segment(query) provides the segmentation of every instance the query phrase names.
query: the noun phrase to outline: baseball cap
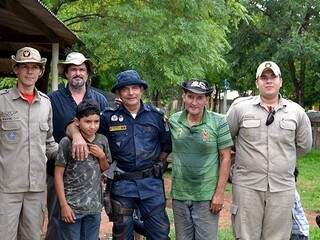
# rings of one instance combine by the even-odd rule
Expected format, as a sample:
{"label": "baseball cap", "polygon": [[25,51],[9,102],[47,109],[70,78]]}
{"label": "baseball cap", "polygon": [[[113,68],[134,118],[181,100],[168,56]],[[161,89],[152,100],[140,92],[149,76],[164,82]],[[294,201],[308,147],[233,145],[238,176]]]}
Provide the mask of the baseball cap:
{"label": "baseball cap", "polygon": [[209,86],[208,82],[204,80],[192,79],[191,80],[183,82],[181,86],[183,89],[197,94],[210,94],[213,92],[213,88]]}
{"label": "baseball cap", "polygon": [[12,55],[11,58],[14,62],[13,65],[15,65],[18,63],[36,63],[41,65],[44,66],[47,60],[46,58],[41,58],[39,51],[31,47],[24,47],[18,50],[17,49],[16,55]]}
{"label": "baseball cap", "polygon": [[257,69],[256,75],[256,79],[258,79],[260,77],[264,70],[269,69],[271,69],[276,76],[281,76],[281,72],[279,66],[274,62],[270,61],[266,61],[262,63],[261,63]]}

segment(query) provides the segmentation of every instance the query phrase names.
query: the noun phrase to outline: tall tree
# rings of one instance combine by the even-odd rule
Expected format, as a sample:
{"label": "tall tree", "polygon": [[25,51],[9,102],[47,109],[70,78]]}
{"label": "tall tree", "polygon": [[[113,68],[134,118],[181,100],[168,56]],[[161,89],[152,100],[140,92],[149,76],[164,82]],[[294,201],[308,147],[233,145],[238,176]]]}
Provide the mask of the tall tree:
{"label": "tall tree", "polygon": [[230,47],[226,39],[226,35],[229,25],[236,25],[239,18],[244,15],[245,9],[235,0],[224,1],[220,0],[216,1],[208,0],[201,1],[193,0],[186,1],[182,0],[173,1],[163,0],[102,1],[82,0],[46,0],[52,9],[58,9],[59,16],[71,28],[79,33],[86,46],[93,54],[97,61],[100,85],[105,88],[110,88],[114,78],[115,74],[124,69],[132,68],[137,69],[150,85],[149,95],[151,100],[158,104],[160,100],[172,95],[176,95],[176,84],[191,77],[205,78],[214,83],[222,70],[227,66],[223,56]]}
{"label": "tall tree", "polygon": [[[320,100],[319,93],[316,98],[313,93],[318,90],[314,88],[319,82],[319,75],[317,75],[317,67],[319,66],[320,46],[319,41],[320,19],[320,2],[312,0],[301,1],[297,0],[260,0],[255,1],[251,0],[242,2],[253,19],[248,23],[243,22],[240,26],[238,30],[230,34],[232,48],[229,57],[233,71],[233,79],[237,81],[237,87],[244,92],[249,89],[254,89],[254,75],[257,65],[264,60],[273,60],[279,63],[284,81],[283,94],[304,106],[306,97],[308,105]],[[306,83],[310,84],[306,89]]]}

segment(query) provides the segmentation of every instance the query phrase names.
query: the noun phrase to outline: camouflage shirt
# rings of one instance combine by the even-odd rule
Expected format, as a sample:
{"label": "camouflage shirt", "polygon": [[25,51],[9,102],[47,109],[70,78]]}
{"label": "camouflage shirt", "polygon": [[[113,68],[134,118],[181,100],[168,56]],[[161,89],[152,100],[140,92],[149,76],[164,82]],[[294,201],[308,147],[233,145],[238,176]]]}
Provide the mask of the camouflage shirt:
{"label": "camouflage shirt", "polygon": [[[97,158],[90,154],[84,161],[78,161],[73,159],[71,155],[71,141],[68,137],[64,137],[60,142],[59,147],[59,151],[55,165],[65,167],[65,170],[63,180],[66,199],[69,205],[76,213],[85,214],[89,214],[100,213],[102,207],[101,198],[102,200],[101,187],[101,174],[99,162]],[[101,134],[97,134],[96,137],[92,143],[97,145],[102,148],[107,156],[109,150],[107,138]]]}

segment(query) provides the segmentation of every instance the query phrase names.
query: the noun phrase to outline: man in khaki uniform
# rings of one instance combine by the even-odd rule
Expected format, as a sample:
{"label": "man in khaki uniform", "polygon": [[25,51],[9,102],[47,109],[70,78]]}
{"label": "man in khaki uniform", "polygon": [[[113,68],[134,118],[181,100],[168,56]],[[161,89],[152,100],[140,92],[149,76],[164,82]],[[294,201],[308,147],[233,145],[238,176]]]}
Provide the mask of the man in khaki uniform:
{"label": "man in khaki uniform", "polygon": [[25,47],[18,50],[15,56],[12,56],[13,64],[13,70],[17,77],[17,84],[13,88],[0,91],[0,201],[0,235],[1,240],[11,240],[15,239],[24,240],[36,240],[40,239],[45,207],[46,173],[46,164],[47,158],[51,158],[55,156],[58,146],[52,135],[52,111],[49,98],[35,88],[35,83],[43,74],[46,61],[35,48]]}
{"label": "man in khaki uniform", "polygon": [[256,73],[256,86],[259,90],[260,95],[251,97],[237,99],[231,106],[227,114],[227,118],[232,136],[235,140],[236,154],[232,175],[233,191],[232,219],[235,237],[237,239],[254,240],[267,239],[278,240],[289,239],[292,227],[292,210],[295,193],[295,184],[294,171],[297,157],[309,151],[312,144],[312,135],[310,122],[303,109],[297,104],[284,98],[278,93],[282,83],[281,73],[277,64],[268,60],[259,66]]}

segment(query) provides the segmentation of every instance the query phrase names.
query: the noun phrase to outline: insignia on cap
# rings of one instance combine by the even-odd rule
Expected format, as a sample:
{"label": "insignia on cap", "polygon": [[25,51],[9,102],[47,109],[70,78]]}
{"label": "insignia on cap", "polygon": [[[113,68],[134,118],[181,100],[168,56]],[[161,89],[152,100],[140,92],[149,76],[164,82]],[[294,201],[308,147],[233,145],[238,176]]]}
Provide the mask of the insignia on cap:
{"label": "insignia on cap", "polygon": [[24,52],[23,50],[23,57],[30,57],[31,54],[29,50],[25,50]]}
{"label": "insignia on cap", "polygon": [[267,68],[271,68],[272,67],[271,62],[270,64],[269,62],[265,64],[266,69]]}
{"label": "insignia on cap", "polygon": [[205,83],[197,81],[193,81],[191,84],[191,87],[198,87],[206,90],[206,86]]}

